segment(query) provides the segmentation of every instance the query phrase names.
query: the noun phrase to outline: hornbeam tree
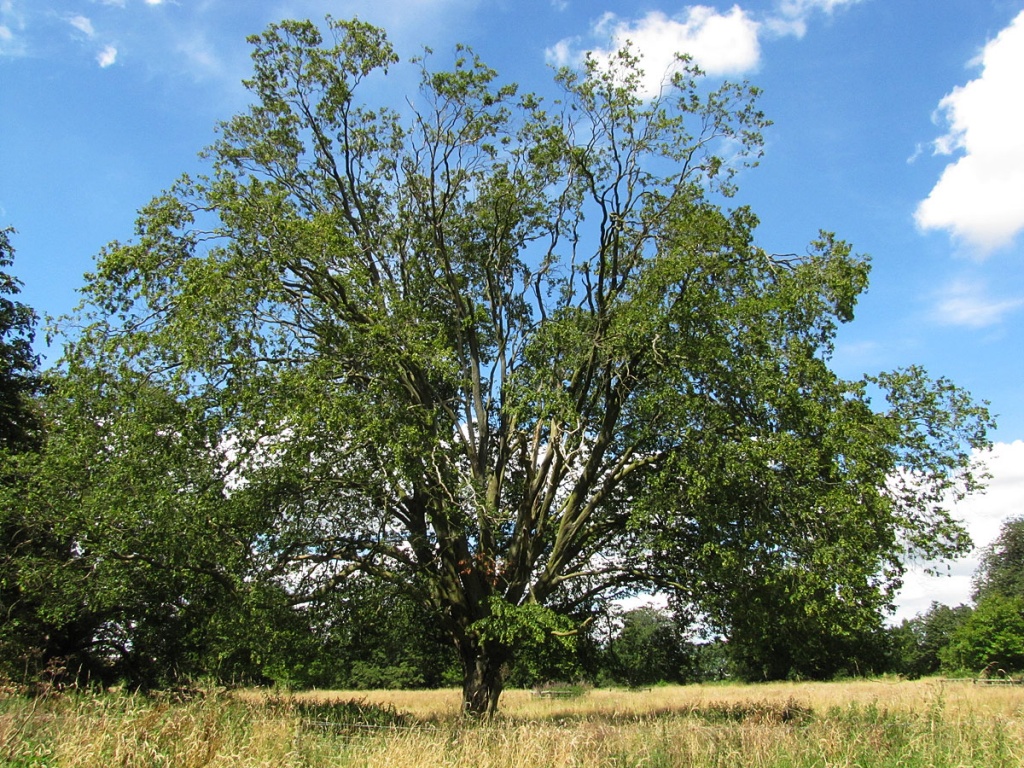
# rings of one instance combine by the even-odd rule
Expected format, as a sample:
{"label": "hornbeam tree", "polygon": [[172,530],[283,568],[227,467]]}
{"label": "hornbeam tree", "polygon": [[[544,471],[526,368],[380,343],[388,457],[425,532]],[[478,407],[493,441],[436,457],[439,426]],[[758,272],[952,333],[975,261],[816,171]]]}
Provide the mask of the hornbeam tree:
{"label": "hornbeam tree", "polygon": [[968,543],[943,503],[978,486],[969,455],[986,442],[987,412],[954,386],[913,369],[862,381],[842,381],[828,367],[835,333],[867,285],[868,262],[827,233],[800,255],[772,255],[755,244],[756,216],[744,206],[728,207],[738,170],[757,164],[767,123],[749,85],[711,86],[685,57],[657,99],[640,98],[641,61],[631,50],[554,75],[560,97],[549,102],[504,83],[468,49],[458,47],[452,66],[437,69],[429,52],[411,64],[420,75],[418,91],[397,108],[374,102],[378,86],[399,61],[381,30],[360,22],[327,20],[324,30],[310,22],[282,22],[253,37],[252,107],[220,126],[205,176],[182,179],[142,210],[133,242],[110,244],[87,279],[79,327],[64,360],[73,402],[76,371],[106,371],[108,377],[163,387],[219,435],[224,499],[259,510],[263,533],[250,539],[251,568],[308,603],[366,578],[393,582],[427,606],[462,658],[466,711],[494,712],[515,646],[545,637],[566,643],[598,600],[659,588],[727,626],[759,588],[797,604],[804,622],[839,625],[877,614],[897,585],[906,554],[950,555]]}

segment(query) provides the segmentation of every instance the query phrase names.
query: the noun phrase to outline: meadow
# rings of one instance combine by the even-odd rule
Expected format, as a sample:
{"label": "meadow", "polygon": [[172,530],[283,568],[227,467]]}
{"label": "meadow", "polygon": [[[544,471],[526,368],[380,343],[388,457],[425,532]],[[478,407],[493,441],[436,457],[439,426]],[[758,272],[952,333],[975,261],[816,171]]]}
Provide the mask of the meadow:
{"label": "meadow", "polygon": [[1024,765],[1024,687],[982,687],[967,682],[934,679],[910,682],[897,680],[660,687],[645,691],[595,689],[570,699],[540,699],[528,691],[506,691],[498,717],[479,722],[460,717],[458,691],[321,692],[213,691],[185,696],[63,693],[30,699],[15,695],[0,696],[0,766],[84,767],[319,766],[459,766],[463,768],[497,768],[529,766],[646,766],[869,767],[1016,766]]}

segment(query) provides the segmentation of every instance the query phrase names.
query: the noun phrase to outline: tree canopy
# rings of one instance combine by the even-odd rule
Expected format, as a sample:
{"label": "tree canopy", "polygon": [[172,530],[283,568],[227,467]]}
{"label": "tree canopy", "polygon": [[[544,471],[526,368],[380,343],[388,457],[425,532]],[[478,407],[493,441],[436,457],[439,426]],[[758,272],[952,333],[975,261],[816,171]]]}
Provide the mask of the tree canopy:
{"label": "tree canopy", "polygon": [[[20,282],[6,271],[0,271],[0,449],[20,449],[35,441],[38,424],[29,399],[38,388],[38,359],[32,348],[37,319],[34,309],[11,297],[20,293]],[[0,268],[5,269],[13,265],[15,251],[10,237],[15,231],[9,227],[0,229]]]}
{"label": "tree canopy", "polygon": [[29,563],[46,558],[54,549],[52,537],[35,525],[31,512],[25,503],[25,490],[30,472],[26,466],[42,439],[42,427],[35,398],[39,391],[38,360],[32,347],[37,321],[35,310],[15,298],[22,284],[6,270],[14,264],[15,250],[11,239],[14,229],[0,227],[0,676],[13,668],[30,666],[25,660],[39,645],[64,646],[59,632],[35,615],[39,603],[26,575]]}
{"label": "tree canopy", "polygon": [[993,674],[1024,671],[1024,519],[1016,517],[1004,521],[997,537],[981,551],[980,563],[974,575],[972,596],[975,603],[973,610],[968,609],[947,635],[946,646],[941,653],[944,663],[949,667]]}
{"label": "tree canopy", "polygon": [[979,566],[974,576],[973,589],[973,598],[977,603],[990,596],[1015,597],[1024,598],[1024,518],[1016,517],[1004,521],[999,534],[994,541],[983,549]]}
{"label": "tree canopy", "polygon": [[[773,255],[755,244],[756,214],[731,203],[738,171],[757,163],[768,122],[756,106],[757,89],[744,84],[711,85],[686,59],[657,99],[637,97],[642,63],[632,51],[555,74],[561,97],[547,102],[507,84],[465,47],[446,70],[428,53],[415,61],[420,89],[401,107],[376,104],[374,86],[399,62],[383,31],[361,22],[327,20],[325,32],[310,22],[282,22],[253,37],[252,107],[220,125],[206,176],[182,179],[141,211],[134,241],[112,243],[99,257],[58,381],[65,425],[90,424],[102,434],[80,446],[154,477],[146,484],[109,484],[83,509],[101,525],[113,515],[121,558],[146,558],[172,520],[203,520],[248,575],[287,591],[295,605],[310,605],[371,580],[393,584],[419,602],[454,643],[463,665],[466,710],[494,711],[505,667],[522,637],[567,641],[602,601],[640,590],[664,589],[726,631],[784,600],[795,626],[827,631],[870,622],[890,600],[908,553],[948,557],[969,542],[947,509],[949,500],[979,488],[970,450],[985,446],[989,414],[958,387],[914,368],[846,382],[828,368],[838,325],[850,320],[868,278],[869,262],[826,232],[801,255]],[[230,567],[212,557],[204,570],[210,578]]]}
{"label": "tree canopy", "polygon": [[910,619],[903,620],[899,626],[890,629],[891,646],[890,651],[892,671],[914,678],[937,673],[943,666],[959,673],[963,668],[965,661],[949,650],[954,639],[964,624],[970,620],[973,610],[968,604],[952,607],[933,601],[928,610]]}

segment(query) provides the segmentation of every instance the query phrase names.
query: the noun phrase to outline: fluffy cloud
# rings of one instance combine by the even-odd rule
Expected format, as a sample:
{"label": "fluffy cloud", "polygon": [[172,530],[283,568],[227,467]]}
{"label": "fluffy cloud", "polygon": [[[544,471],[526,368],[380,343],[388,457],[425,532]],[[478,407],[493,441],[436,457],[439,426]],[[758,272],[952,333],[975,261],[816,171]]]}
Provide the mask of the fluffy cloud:
{"label": "fluffy cloud", "polygon": [[937,564],[921,564],[909,570],[899,599],[895,621],[907,618],[927,609],[933,600],[951,606],[969,602],[972,576],[979,563],[980,549],[994,541],[1004,521],[1024,513],[1024,441],[1018,440],[1011,443],[996,443],[991,452],[983,457],[992,476],[985,494],[966,498],[955,508],[955,516],[961,519],[970,533],[975,545],[974,551],[966,558],[950,565],[947,576],[930,576],[925,573],[927,565],[936,568]]}
{"label": "fluffy cloud", "polygon": [[929,195],[916,209],[916,221],[923,230],[944,229],[982,254],[1009,244],[1024,227],[1024,79],[1024,15],[1023,11],[993,40],[986,45],[977,62],[983,67],[980,76],[948,94],[939,104],[939,113],[948,123],[949,131],[934,143],[936,154],[964,153],[957,160],[946,167]]}
{"label": "fluffy cloud", "polygon": [[[758,34],[759,24],[737,5],[724,14],[709,6],[690,6],[675,18],[654,10],[638,20],[624,20],[608,12],[590,30],[595,39],[610,40],[610,48],[592,48],[591,53],[599,61],[606,61],[629,41],[643,57],[643,64],[646,74],[641,87],[642,95],[649,97],[656,96],[677,66],[676,53],[691,55],[697,65],[712,75],[741,74],[757,68],[760,58]],[[577,63],[584,55],[577,47],[579,40],[566,38],[547,50],[548,59],[560,65]]]}
{"label": "fluffy cloud", "polygon": [[101,68],[107,68],[115,63],[118,53],[117,48],[111,45],[106,45],[97,55],[97,62]]}
{"label": "fluffy cloud", "polygon": [[1020,299],[996,299],[988,295],[984,285],[977,281],[959,280],[952,283],[940,297],[934,313],[935,319],[942,324],[962,326],[973,328],[983,328],[999,323],[1005,315],[1019,308],[1024,302]]}

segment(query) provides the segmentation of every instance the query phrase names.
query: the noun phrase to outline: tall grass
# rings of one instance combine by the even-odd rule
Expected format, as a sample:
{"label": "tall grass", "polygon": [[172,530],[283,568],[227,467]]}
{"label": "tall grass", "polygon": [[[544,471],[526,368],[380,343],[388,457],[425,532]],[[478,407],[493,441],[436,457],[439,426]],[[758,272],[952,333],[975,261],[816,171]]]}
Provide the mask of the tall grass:
{"label": "tall grass", "polygon": [[976,688],[967,683],[913,682],[661,687],[648,692],[598,690],[575,700],[539,700],[522,691],[507,692],[499,718],[478,723],[458,717],[458,692],[307,693],[284,697],[261,692],[238,694],[211,693],[184,701],[128,695],[66,694],[32,700],[13,696],[0,699],[0,766],[170,766],[188,768],[203,766],[425,766],[500,768],[526,766],[747,766],[788,768],[856,766],[866,768],[981,766],[995,768],[1024,765],[1024,690]]}

